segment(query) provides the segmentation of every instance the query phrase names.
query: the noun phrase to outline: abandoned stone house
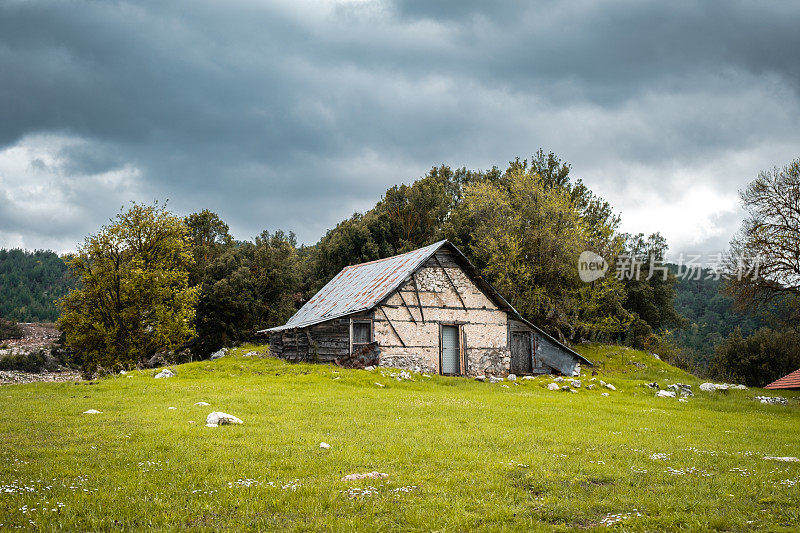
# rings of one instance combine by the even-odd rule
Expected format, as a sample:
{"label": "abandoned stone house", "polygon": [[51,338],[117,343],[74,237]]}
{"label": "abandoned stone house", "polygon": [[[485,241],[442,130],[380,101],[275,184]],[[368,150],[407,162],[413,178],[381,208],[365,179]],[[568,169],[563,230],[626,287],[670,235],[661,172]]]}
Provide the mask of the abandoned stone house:
{"label": "abandoned stone house", "polygon": [[450,241],[441,242],[394,257],[346,267],[307,302],[285,325],[260,331],[270,336],[270,354],[294,361],[334,362],[354,366],[378,365],[446,375],[490,375],[559,373],[570,376],[579,375],[581,362],[591,363],[526,320],[481,276],[467,258]]}

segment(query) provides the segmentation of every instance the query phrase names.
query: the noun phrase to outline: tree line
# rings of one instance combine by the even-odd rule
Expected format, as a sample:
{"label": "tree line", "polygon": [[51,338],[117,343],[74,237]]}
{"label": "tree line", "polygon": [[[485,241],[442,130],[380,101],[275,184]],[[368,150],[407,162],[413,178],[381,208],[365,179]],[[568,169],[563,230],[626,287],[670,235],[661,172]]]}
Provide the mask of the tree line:
{"label": "tree line", "polygon": [[[205,209],[182,218],[170,213],[165,204],[133,205],[89,238],[68,263],[77,287],[61,300],[59,326],[65,334],[65,343],[85,369],[142,366],[158,352],[175,359],[204,357],[221,347],[253,339],[258,329],[281,324],[346,265],[385,258],[447,238],[455,243],[524,316],[566,342],[595,341],[622,343],[653,351],[683,366],[738,377],[757,374],[729,361],[759,325],[775,323],[737,313],[774,300],[763,296],[764,289],[779,293],[781,301],[794,302],[785,291],[786,277],[765,282],[756,290],[746,283],[696,287],[677,281],[674,270],[657,268],[668,248],[662,235],[631,235],[620,232],[620,218],[609,203],[592,192],[580,179],[573,179],[570,166],[555,155],[540,150],[528,160],[512,160],[505,169],[471,170],[443,165],[433,168],[413,184],[390,187],[372,208],[341,221],[312,246],[298,245],[292,233],[266,231],[249,241],[235,240],[220,216]],[[577,258],[585,250],[596,252],[612,266],[623,257],[638,262],[639,276],[608,275],[586,284],[578,277]],[[760,231],[763,219],[752,218],[732,248],[750,246],[750,253],[769,242]],[[765,199],[764,184],[742,196],[753,210]],[[697,297],[724,311],[717,320],[713,309],[698,317]],[[760,176],[761,181],[787,180],[796,171],[784,169],[783,174]],[[696,354],[713,346],[716,351],[712,361]],[[760,332],[761,352],[771,354],[763,339],[774,333]],[[711,325],[712,333],[698,331],[702,324]],[[790,354],[779,367],[794,364]]]}

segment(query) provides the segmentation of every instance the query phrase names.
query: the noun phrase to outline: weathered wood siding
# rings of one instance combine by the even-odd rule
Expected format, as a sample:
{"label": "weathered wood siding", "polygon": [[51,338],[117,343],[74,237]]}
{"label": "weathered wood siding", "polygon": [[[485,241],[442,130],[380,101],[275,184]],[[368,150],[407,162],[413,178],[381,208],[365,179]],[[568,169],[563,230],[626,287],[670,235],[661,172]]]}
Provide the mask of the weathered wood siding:
{"label": "weathered wood siding", "polygon": [[508,317],[506,312],[498,308],[468,277],[454,259],[450,251],[442,248],[418,270],[415,275],[374,309],[374,333],[381,350],[380,365],[407,368],[436,373],[440,373],[440,324],[456,324],[461,326],[465,365],[466,375],[493,374],[507,374],[510,367],[510,353],[508,343]]}
{"label": "weathered wood siding", "polygon": [[374,314],[370,311],[351,316],[332,320],[306,328],[290,329],[270,334],[270,355],[294,361],[323,362],[330,362],[349,355],[350,347],[350,325],[351,319],[371,319]]}

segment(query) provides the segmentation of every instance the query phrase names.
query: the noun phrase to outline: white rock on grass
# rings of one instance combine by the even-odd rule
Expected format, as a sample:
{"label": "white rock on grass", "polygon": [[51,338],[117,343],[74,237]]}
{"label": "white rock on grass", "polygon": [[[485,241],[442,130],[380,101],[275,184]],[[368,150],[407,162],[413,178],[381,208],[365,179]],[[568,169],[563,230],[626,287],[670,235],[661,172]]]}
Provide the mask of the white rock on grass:
{"label": "white rock on grass", "polygon": [[524,376],[520,379],[525,380],[533,380],[537,378],[534,376]]}
{"label": "white rock on grass", "polygon": [[227,355],[228,350],[227,348],[223,348],[211,354],[210,359],[212,360],[216,360],[221,358]]}
{"label": "white rock on grass", "polygon": [[656,393],[656,397],[663,398],[675,398],[677,394],[673,391],[664,390],[660,390]]}
{"label": "white rock on grass", "polygon": [[167,408],[169,409],[167,410],[177,410],[177,408],[173,406],[171,406]]}
{"label": "white rock on grass", "polygon": [[81,414],[102,414],[102,412],[94,409],[90,409],[86,411]]}
{"label": "white rock on grass", "polygon": [[367,366],[363,369],[366,371],[371,371],[375,370],[375,366],[369,365],[371,366]]}
{"label": "white rock on grass", "polygon": [[364,479],[374,479],[387,478],[388,474],[375,471],[367,473],[363,473],[365,474],[356,473],[344,476],[341,480],[344,481],[348,481]]}
{"label": "white rock on grass", "polygon": [[331,447],[331,445],[325,442],[321,442],[318,446],[322,449],[330,449]]}
{"label": "white rock on grass", "polygon": [[486,376],[484,375],[479,375],[474,377],[475,380],[481,382],[485,382],[486,380]]}
{"label": "white rock on grass", "polygon": [[217,427],[221,425],[234,424],[243,424],[242,420],[232,415],[226,413],[220,412],[213,412],[208,415],[206,422],[206,427]]}
{"label": "white rock on grass", "polygon": [[616,387],[614,385],[607,383],[606,382],[605,387],[608,389],[614,391],[616,391]]}
{"label": "white rock on grass", "polygon": [[554,382],[558,382],[559,383],[564,381],[564,378],[562,376],[558,376],[554,378]]}
{"label": "white rock on grass", "polygon": [[488,379],[489,383],[498,383],[504,381],[503,378],[489,375]]}
{"label": "white rock on grass", "polygon": [[209,406],[210,404],[204,401],[199,401],[201,402],[197,402],[193,405],[198,406]]}
{"label": "white rock on grass", "polygon": [[176,376],[175,372],[169,369],[166,369],[166,368],[154,376],[155,379],[168,378],[170,378]]}
{"label": "white rock on grass", "polygon": [[602,395],[600,396],[609,396],[609,393],[604,392],[600,394]]}
{"label": "white rock on grass", "polygon": [[517,377],[515,374],[511,373],[505,378],[509,381],[516,381]]}
{"label": "white rock on grass", "polygon": [[571,383],[572,387],[576,388],[580,388],[581,386],[581,381],[579,380],[572,380]]}
{"label": "white rock on grass", "polygon": [[766,460],[770,460],[784,462],[800,462],[800,458],[790,456],[782,457],[764,456],[763,459]]}
{"label": "white rock on grass", "polygon": [[551,383],[547,385],[548,390],[554,391],[559,390],[560,386],[556,383]]}
{"label": "white rock on grass", "polygon": [[788,402],[786,398],[782,397],[758,396],[753,399],[761,402],[759,403],[766,404],[787,405]]}

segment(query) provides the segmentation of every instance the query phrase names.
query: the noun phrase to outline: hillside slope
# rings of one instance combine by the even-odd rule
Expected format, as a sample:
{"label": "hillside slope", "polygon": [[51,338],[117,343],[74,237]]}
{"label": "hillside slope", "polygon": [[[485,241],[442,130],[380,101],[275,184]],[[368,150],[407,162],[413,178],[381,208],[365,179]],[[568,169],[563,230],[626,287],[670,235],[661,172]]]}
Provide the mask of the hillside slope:
{"label": "hillside slope", "polygon": [[[358,371],[319,365],[292,364],[247,353],[257,347],[243,347],[222,359],[175,366],[176,378],[154,379],[152,370],[76,384],[13,385],[1,387],[6,415],[0,420],[0,527],[85,530],[112,529],[273,530],[553,530],[594,529],[616,524],[630,530],[720,529],[792,531],[800,518],[800,464],[765,460],[763,456],[798,456],[799,395],[791,395],[789,406],[763,405],[751,399],[762,390],[700,393],[697,379],[642,352],[598,345],[579,347],[597,366],[585,369],[578,392],[548,391],[549,377],[492,384],[465,379],[413,374],[405,380],[392,370]],[[655,380],[664,385],[677,381],[692,384],[696,396],[685,402],[657,397],[644,383]],[[203,421],[212,410],[241,417],[243,425],[206,428]],[[387,478],[341,481],[344,475],[377,471]],[[615,385],[616,391],[600,386],[600,380]],[[80,414],[91,408],[101,414]]]}

